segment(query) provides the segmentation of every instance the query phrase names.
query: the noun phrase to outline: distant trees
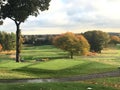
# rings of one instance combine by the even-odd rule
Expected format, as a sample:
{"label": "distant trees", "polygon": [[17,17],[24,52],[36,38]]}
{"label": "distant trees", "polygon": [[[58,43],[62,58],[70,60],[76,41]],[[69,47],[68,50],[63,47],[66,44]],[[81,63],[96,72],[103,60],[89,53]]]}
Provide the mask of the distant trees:
{"label": "distant trees", "polygon": [[84,33],[85,38],[87,39],[90,45],[90,50],[96,52],[101,53],[101,50],[106,46],[110,39],[110,38],[109,34],[101,31],[97,31],[96,30],[92,31],[88,31]]}
{"label": "distant trees", "polygon": [[65,33],[55,37],[53,40],[53,44],[57,47],[65,51],[68,51],[70,54],[72,60],[74,54],[77,53],[83,53],[85,50],[85,52],[89,50],[89,45],[86,39],[81,35],[77,36],[74,34],[70,32],[66,32],[68,33]]}
{"label": "distant trees", "polygon": [[15,34],[13,33],[0,32],[0,43],[2,47],[2,50],[11,50],[15,49],[15,44],[16,46],[15,41]]}
{"label": "distant trees", "polygon": [[108,43],[113,44],[115,45],[120,43],[120,37],[115,35],[111,35],[110,38],[110,42]]}

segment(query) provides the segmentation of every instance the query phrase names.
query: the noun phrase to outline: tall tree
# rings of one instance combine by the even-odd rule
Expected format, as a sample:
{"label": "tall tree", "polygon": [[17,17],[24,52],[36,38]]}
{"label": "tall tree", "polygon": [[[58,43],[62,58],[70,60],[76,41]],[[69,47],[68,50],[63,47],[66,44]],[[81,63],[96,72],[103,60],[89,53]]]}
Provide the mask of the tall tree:
{"label": "tall tree", "polygon": [[1,6],[0,15],[2,16],[0,16],[2,19],[9,18],[15,22],[16,28],[16,62],[20,62],[20,50],[19,52],[20,44],[20,27],[21,23],[25,22],[25,21],[30,15],[35,16],[37,16],[38,15],[40,11],[48,10],[49,4],[51,0],[7,0],[7,3],[6,4]]}

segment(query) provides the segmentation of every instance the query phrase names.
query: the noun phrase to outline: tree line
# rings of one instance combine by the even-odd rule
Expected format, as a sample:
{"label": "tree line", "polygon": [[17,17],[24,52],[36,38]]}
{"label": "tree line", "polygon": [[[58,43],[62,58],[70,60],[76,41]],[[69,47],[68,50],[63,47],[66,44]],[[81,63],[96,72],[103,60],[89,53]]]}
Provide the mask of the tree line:
{"label": "tree line", "polygon": [[15,41],[16,37],[14,33],[9,33],[2,31],[0,31],[0,42],[1,50],[14,50],[16,46]]}
{"label": "tree line", "polygon": [[108,33],[102,31],[96,30],[92,30],[94,31],[88,31],[84,33],[79,34],[75,34],[71,32],[63,33],[65,34],[55,35],[36,35],[36,36],[34,35],[24,36],[24,42],[25,40],[24,44],[39,45],[54,45],[58,48],[63,49],[61,50],[68,51],[70,54],[71,57],[72,59],[74,54],[84,55],[88,52],[90,51],[91,52],[101,53],[101,50],[103,50],[103,48],[108,46],[112,44],[113,45],[119,44],[120,42],[120,37],[116,35],[111,35]]}
{"label": "tree line", "polygon": [[[71,32],[63,33],[65,34],[51,35],[25,35],[21,36],[20,34],[20,48],[19,48],[20,50],[22,46],[22,42],[23,44],[34,45],[32,46],[37,45],[54,45],[58,48],[65,50],[63,51],[68,51],[70,54],[71,58],[73,58],[73,55],[84,55],[90,51],[90,52],[94,52],[101,53],[101,51],[103,48],[108,46],[109,45],[115,45],[120,43],[120,37],[116,35],[111,35],[108,33],[102,31],[94,30],[92,31],[88,31],[84,33],[79,34],[75,34]],[[13,33],[9,33],[1,31],[0,34],[0,50],[11,50],[15,49],[16,45],[16,35]]]}

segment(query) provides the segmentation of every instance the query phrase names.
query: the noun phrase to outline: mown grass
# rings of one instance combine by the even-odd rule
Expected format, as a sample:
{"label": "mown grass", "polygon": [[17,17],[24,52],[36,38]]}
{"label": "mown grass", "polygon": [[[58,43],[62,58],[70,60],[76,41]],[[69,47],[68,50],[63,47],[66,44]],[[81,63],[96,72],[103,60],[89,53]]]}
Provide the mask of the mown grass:
{"label": "mown grass", "polygon": [[[13,57],[12,59],[10,54],[0,54],[0,79],[18,79],[23,78],[21,79],[28,78],[51,78],[68,77],[76,75],[84,75],[96,73],[105,72],[115,70],[120,66],[120,60],[119,58],[120,52],[118,48],[116,49],[107,49],[103,50],[101,54],[97,54],[94,56],[75,56],[74,59],[69,59],[68,57],[68,53],[58,49],[53,46],[40,46],[28,47],[28,46],[23,48],[21,56],[25,61],[25,62],[16,63]],[[119,82],[120,78],[118,77],[114,78],[109,78],[89,80],[84,82],[85,83],[76,83],[72,82],[66,83],[40,83],[22,84],[0,84],[0,90],[63,90],[87,90],[88,87],[92,87],[93,89],[94,90],[115,90],[120,89],[117,85],[119,85]],[[36,59],[41,59],[44,58],[48,58],[48,61],[44,62],[36,61]],[[113,88],[109,87],[112,86]]]}
{"label": "mown grass", "polygon": [[76,60],[72,60],[68,59],[68,60],[61,59],[59,60],[53,60],[45,62],[30,62],[20,63],[16,63],[13,61],[2,61],[0,65],[0,78],[3,79],[21,78],[50,78],[57,77],[55,78],[62,77],[67,77],[75,75],[83,75],[87,74],[98,73],[102,72],[109,71],[116,69],[116,67],[111,65],[104,64],[92,61],[88,62],[90,61],[85,61],[80,59]]}
{"label": "mown grass", "polygon": [[[65,57],[63,56],[68,54],[68,53],[58,49],[53,46],[37,46],[33,47],[24,47],[22,51],[22,56],[26,57],[24,58],[25,62],[17,63],[16,63],[14,59],[10,58],[10,55],[3,55],[3,53],[0,57],[0,79],[11,79],[28,78],[50,78],[67,77],[75,75],[83,75],[97,73],[103,72],[110,71],[118,69],[119,63],[115,63],[118,62],[120,62],[116,59],[116,55],[115,58],[113,55],[112,59],[110,59],[111,57],[104,57],[104,54],[106,55],[106,52],[109,56],[110,53],[117,53],[118,51],[117,52],[113,50],[112,52],[106,51],[102,51],[104,52],[103,53],[99,55],[99,54],[95,56],[75,56],[74,59],[64,58]],[[47,59],[49,60],[45,62],[40,61],[36,61],[35,59],[29,57],[36,57],[38,56],[42,58],[46,58],[47,56],[51,57],[51,59]],[[63,58],[65,59],[52,59],[52,57],[59,57],[58,56]],[[30,59],[26,59],[27,55],[29,58]],[[102,60],[101,58],[102,56]],[[61,53],[63,54],[60,54]]]}
{"label": "mown grass", "polygon": [[21,58],[27,60],[33,60],[45,58],[52,59],[67,58],[68,58],[68,52],[64,52],[63,50],[58,49],[51,45],[47,45],[43,46],[30,46],[24,47],[22,51]]}
{"label": "mown grass", "polygon": [[92,90],[118,90],[116,89],[111,87],[107,87],[99,85],[89,84],[76,83],[72,83],[68,82],[70,83],[31,83],[27,84],[29,83],[25,84],[26,83],[18,84],[0,84],[0,90],[90,90],[87,88],[92,88]]}

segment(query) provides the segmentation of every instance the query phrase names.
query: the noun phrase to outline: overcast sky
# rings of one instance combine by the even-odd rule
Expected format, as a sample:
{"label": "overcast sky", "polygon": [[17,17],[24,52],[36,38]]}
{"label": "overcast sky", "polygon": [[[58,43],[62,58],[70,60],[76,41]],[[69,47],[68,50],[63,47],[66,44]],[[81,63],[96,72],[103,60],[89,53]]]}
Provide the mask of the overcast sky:
{"label": "overcast sky", "polygon": [[[41,12],[39,16],[37,17],[33,17],[31,16],[23,23],[21,25],[22,34],[46,34],[61,33],[68,32],[66,31],[78,33],[83,32],[90,30],[102,30],[106,32],[120,32],[120,0],[51,0],[50,6],[48,11]],[[0,30],[3,30],[7,32],[14,32],[17,30],[13,21],[9,19],[7,19],[3,22],[5,23],[1,26],[0,25]]]}

